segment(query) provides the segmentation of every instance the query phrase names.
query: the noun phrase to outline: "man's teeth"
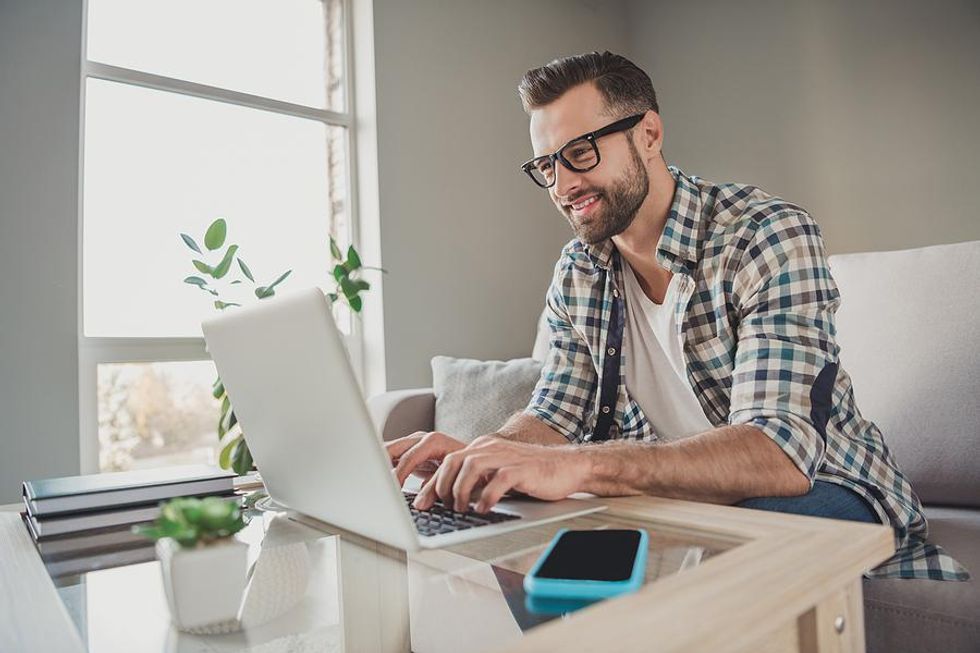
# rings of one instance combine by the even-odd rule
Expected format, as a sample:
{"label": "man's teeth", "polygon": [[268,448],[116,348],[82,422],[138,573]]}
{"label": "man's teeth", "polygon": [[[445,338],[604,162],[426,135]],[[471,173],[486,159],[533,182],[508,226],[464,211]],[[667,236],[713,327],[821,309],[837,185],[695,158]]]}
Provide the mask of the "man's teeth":
{"label": "man's teeth", "polygon": [[593,203],[598,200],[598,196],[592,196],[586,200],[579,203],[573,203],[572,208],[576,210],[580,210],[585,207]]}

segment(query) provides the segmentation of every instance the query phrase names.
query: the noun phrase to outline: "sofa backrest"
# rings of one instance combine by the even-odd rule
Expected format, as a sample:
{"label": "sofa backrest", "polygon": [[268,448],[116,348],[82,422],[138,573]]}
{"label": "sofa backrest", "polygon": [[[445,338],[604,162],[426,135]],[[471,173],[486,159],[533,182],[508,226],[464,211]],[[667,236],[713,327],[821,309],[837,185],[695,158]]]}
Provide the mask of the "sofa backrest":
{"label": "sofa backrest", "polygon": [[922,501],[929,504],[980,506],[980,257],[980,240],[900,251],[836,255],[827,259],[842,297],[836,320],[841,366],[852,378],[857,407],[864,417],[874,422]]}

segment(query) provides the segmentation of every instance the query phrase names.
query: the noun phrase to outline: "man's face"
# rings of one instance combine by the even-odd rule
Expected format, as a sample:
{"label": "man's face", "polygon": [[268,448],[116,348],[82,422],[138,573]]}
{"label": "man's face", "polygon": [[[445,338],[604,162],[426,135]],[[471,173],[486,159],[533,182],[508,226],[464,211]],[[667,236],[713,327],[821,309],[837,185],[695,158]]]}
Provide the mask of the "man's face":
{"label": "man's face", "polygon": [[[645,164],[630,135],[626,132],[618,132],[600,138],[597,142],[600,154],[600,164],[588,172],[575,172],[556,162],[557,181],[548,191],[559,212],[565,216],[579,240],[587,244],[594,244],[621,233],[630,226],[649,191],[649,176]],[[608,114],[602,96],[593,84],[588,83],[573,88],[549,105],[533,110],[531,114],[530,132],[534,156],[552,153],[572,139],[601,128],[625,116]]]}

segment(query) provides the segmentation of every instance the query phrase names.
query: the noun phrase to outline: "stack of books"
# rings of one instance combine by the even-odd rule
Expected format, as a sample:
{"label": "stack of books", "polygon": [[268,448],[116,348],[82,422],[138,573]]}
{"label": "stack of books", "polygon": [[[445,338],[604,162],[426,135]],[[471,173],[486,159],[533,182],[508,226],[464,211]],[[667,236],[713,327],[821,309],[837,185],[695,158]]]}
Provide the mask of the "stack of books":
{"label": "stack of books", "polygon": [[194,465],[29,481],[23,484],[24,520],[51,575],[58,576],[111,566],[148,561],[154,558],[152,541],[130,532],[131,525],[152,521],[159,513],[161,502],[176,497],[216,495],[233,495],[236,474],[206,465]]}

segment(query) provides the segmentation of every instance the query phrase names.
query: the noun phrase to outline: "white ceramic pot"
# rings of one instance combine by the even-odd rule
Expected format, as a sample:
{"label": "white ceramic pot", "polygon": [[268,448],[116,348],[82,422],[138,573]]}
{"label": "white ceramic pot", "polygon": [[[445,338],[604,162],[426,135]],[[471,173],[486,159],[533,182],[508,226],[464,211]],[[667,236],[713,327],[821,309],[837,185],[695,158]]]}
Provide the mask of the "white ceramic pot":
{"label": "white ceramic pot", "polygon": [[174,625],[180,630],[187,631],[201,630],[205,627],[223,625],[223,630],[235,630],[231,626],[237,623],[246,583],[248,545],[232,537],[209,544],[193,548],[184,548],[171,538],[164,538],[156,542],[157,556],[160,562],[164,587]]}

